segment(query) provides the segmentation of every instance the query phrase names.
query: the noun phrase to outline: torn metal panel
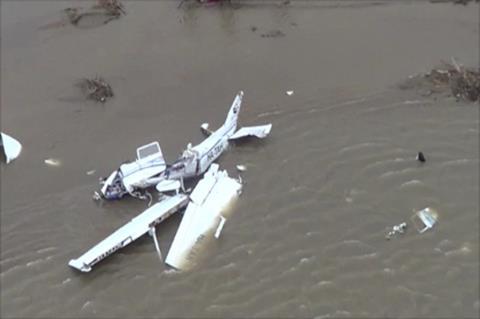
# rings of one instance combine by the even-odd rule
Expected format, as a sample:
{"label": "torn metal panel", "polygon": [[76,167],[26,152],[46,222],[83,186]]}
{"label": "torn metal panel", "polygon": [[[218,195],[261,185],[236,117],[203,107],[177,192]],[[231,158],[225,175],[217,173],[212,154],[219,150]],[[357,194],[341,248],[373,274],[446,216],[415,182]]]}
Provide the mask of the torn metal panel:
{"label": "torn metal panel", "polygon": [[192,193],[191,200],[188,205],[176,234],[165,261],[168,265],[181,270],[185,265],[190,256],[195,245],[203,238],[211,232],[217,227],[216,235],[217,239],[226,220],[220,215],[228,206],[240,193],[243,185],[238,181],[228,176],[227,172],[218,170],[218,164],[212,164],[211,168],[205,174]]}
{"label": "torn metal panel", "polygon": [[20,155],[22,148],[22,146],[19,141],[12,137],[2,132],[0,134],[0,146],[2,146],[6,161],[7,164],[15,159]]}
{"label": "torn metal panel", "polygon": [[188,196],[183,194],[178,194],[174,196],[167,197],[160,202],[152,206],[123,226],[78,258],[70,260],[69,265],[83,272],[89,272],[95,264],[112,254],[119,249],[126,246],[151,230],[151,228],[158,224],[188,204]]}
{"label": "torn metal panel", "polygon": [[423,233],[428,230],[433,228],[436,223],[437,223],[438,217],[438,212],[433,209],[428,207],[419,211],[411,217],[411,219],[419,233]]}

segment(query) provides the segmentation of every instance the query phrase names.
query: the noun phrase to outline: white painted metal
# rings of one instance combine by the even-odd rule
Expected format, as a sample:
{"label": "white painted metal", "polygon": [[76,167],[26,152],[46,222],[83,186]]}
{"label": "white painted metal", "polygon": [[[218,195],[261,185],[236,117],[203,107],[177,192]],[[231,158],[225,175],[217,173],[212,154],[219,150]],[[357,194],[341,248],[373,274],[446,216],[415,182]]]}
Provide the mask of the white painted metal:
{"label": "white painted metal", "polygon": [[178,194],[174,196],[167,197],[160,202],[152,206],[123,226],[78,258],[70,260],[69,265],[83,272],[89,272],[92,266],[121,248],[129,244],[149,231],[153,227],[161,222],[180,209],[187,205],[188,201],[188,196],[183,194]]}
{"label": "white painted metal", "polygon": [[[244,92],[239,90],[230,108],[225,121],[216,131],[210,131],[206,122],[201,125],[201,130],[209,136],[198,145],[192,146],[189,144],[180,157],[173,163],[167,167],[158,142],[154,142],[143,146],[137,150],[138,160],[132,163],[123,164],[118,171],[115,178],[102,188],[102,195],[107,199],[118,199],[127,194],[135,196],[135,191],[155,185],[164,180],[176,180],[198,176],[204,173],[217,158],[228,148],[229,140],[250,136],[261,138],[265,137],[271,132],[272,124],[248,127],[245,127],[236,132],[239,113],[241,108]],[[143,153],[148,154],[145,159]]]}
{"label": "white painted metal", "polygon": [[432,229],[437,222],[438,214],[435,210],[428,207],[426,208],[421,210],[417,212],[414,216],[417,216],[419,220],[423,223],[423,227],[417,227],[417,231],[418,230],[420,234],[430,229]]}
{"label": "white painted metal", "polygon": [[22,146],[19,141],[8,135],[2,132],[0,134],[0,144],[3,148],[4,153],[6,161],[7,164],[18,157],[21,152],[22,148]]}
{"label": "white painted metal", "polygon": [[236,132],[231,136],[230,135],[229,140],[232,140],[249,136],[254,136],[258,138],[264,138],[270,133],[272,126],[272,124],[266,124],[268,125],[255,126],[247,127],[243,127]]}
{"label": "white painted metal", "polygon": [[182,186],[181,182],[178,180],[163,180],[156,185],[156,190],[161,193],[165,192],[174,191],[178,191]]}
{"label": "white painted metal", "polygon": [[226,221],[226,220],[223,216],[219,216],[220,220],[219,224],[216,231],[214,235],[215,238],[218,239]]}
{"label": "white painted metal", "polygon": [[228,176],[227,171],[218,171],[218,164],[212,164],[210,169],[206,172],[202,180],[200,180],[191,195],[191,200],[188,205],[176,234],[165,261],[169,265],[178,269],[182,269],[189,258],[189,255],[196,244],[218,225],[220,214],[224,211],[231,201],[237,197],[241,192],[242,184],[236,180]]}
{"label": "white painted metal", "polygon": [[161,251],[159,246],[158,241],[156,234],[156,229],[153,225],[153,227],[151,227],[149,233],[153,239],[156,250],[159,257],[160,261],[163,261],[163,259]]}
{"label": "white painted metal", "polygon": [[209,130],[209,123],[202,123],[201,125],[201,129],[204,134],[207,135],[207,136],[212,134],[212,132],[213,131]]}

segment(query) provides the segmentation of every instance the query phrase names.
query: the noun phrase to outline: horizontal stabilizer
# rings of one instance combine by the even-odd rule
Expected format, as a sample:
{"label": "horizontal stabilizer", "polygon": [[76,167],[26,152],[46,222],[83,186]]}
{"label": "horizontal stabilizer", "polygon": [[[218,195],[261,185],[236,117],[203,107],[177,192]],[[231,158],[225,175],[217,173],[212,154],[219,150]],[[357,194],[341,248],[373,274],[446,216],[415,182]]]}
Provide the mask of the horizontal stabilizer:
{"label": "horizontal stabilizer", "polygon": [[212,134],[213,133],[209,128],[209,123],[203,123],[201,126],[201,130],[204,134],[208,136]]}
{"label": "horizontal stabilizer", "polygon": [[270,133],[272,126],[272,124],[269,124],[265,125],[247,127],[243,127],[236,132],[231,136],[230,135],[229,140],[232,140],[250,136],[254,136],[260,138],[264,138]]}

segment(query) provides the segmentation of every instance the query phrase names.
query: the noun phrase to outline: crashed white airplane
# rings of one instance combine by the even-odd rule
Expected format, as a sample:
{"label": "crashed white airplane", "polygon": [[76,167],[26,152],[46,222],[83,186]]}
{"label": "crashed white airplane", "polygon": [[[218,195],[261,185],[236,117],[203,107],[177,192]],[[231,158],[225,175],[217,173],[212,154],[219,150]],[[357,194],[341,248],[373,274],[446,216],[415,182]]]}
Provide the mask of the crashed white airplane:
{"label": "crashed white airplane", "polygon": [[242,187],[241,182],[228,176],[227,171],[220,171],[218,164],[212,164],[210,168],[194,189],[190,196],[182,194],[170,196],[149,208],[78,258],[70,260],[69,265],[83,272],[89,272],[95,264],[148,232],[153,237],[156,249],[161,259],[161,254],[156,237],[155,226],[180,209],[188,205],[166,259],[167,264],[181,270],[189,258],[192,250],[201,239],[212,233],[216,225],[215,237],[218,238],[225,222],[225,218],[221,214],[233,199],[240,194]]}
{"label": "crashed white airplane", "polygon": [[189,144],[187,148],[177,160],[170,165],[166,164],[159,143],[155,142],[148,144],[137,149],[137,160],[120,166],[120,168],[111,173],[109,177],[104,180],[100,193],[96,193],[96,198],[113,199],[119,199],[128,194],[141,198],[141,190],[156,185],[159,192],[178,190],[184,178],[198,176],[205,172],[209,167],[227,148],[229,141],[249,136],[264,138],[270,133],[272,124],[248,127],[244,127],[236,131],[238,118],[244,92],[240,91],[235,98],[224,123],[219,129],[213,132],[209,131],[207,122],[201,125],[202,131],[209,135],[204,141],[193,147]]}
{"label": "crashed white airplane", "polygon": [[19,141],[18,141],[12,137],[2,132],[0,134],[0,145],[2,148],[4,153],[5,159],[7,164],[18,157],[21,152],[22,148],[22,146]]}

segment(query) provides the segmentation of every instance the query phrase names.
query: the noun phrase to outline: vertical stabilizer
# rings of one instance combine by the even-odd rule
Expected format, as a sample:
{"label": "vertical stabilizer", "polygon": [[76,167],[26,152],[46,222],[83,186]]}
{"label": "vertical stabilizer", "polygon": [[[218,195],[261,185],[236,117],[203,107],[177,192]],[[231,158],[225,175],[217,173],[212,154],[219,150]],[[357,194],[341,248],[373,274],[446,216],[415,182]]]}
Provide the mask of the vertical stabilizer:
{"label": "vertical stabilizer", "polygon": [[233,130],[235,130],[237,125],[238,117],[240,110],[242,102],[243,96],[243,91],[239,91],[239,92],[235,98],[230,109],[224,124],[224,126],[229,128],[229,129],[233,127]]}

